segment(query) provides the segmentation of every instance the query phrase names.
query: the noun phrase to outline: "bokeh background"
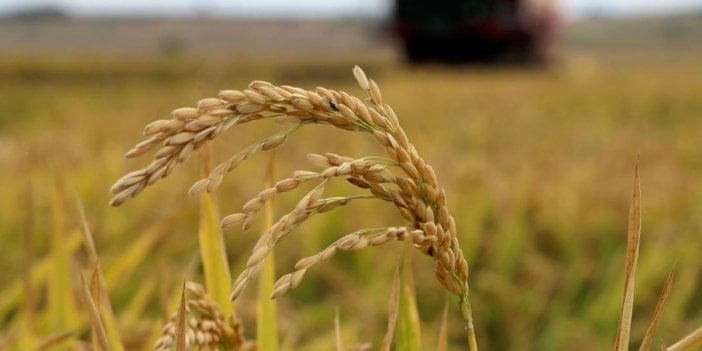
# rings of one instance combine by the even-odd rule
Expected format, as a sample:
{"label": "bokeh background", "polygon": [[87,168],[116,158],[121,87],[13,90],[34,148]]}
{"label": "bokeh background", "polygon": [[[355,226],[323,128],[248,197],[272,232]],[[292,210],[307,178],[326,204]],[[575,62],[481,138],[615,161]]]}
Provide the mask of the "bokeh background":
{"label": "bokeh background", "polygon": [[[201,175],[197,157],[120,209],[108,208],[110,185],[127,171],[146,165],[146,159],[124,160],[123,153],[139,140],[143,125],[227,88],[242,89],[254,78],[311,89],[321,85],[360,95],[350,71],[356,63],[377,81],[420,153],[433,165],[446,192],[471,269],[471,293],[479,343],[484,350],[597,350],[611,348],[616,332],[623,286],[628,208],[636,161],[640,161],[643,198],[643,227],[632,337],[635,345],[643,337],[667,273],[674,269],[677,275],[654,345],[672,343],[702,325],[702,79],[702,7],[698,1],[567,1],[548,3],[554,14],[546,55],[538,60],[504,59],[446,63],[436,56],[420,64],[409,62],[393,18],[395,2],[389,1],[130,1],[4,1],[0,10],[0,349],[21,349],[21,336],[29,333],[39,341],[70,330],[76,339],[88,339],[87,316],[76,297],[75,321],[69,326],[47,316],[48,282],[66,271],[65,281],[77,292],[86,257],[80,242],[76,197],[82,199],[98,248],[112,305],[127,349],[148,349],[173,307],[184,279],[203,282],[197,241],[198,201],[186,197],[187,188]],[[328,350],[334,348],[334,310],[339,308],[345,340],[378,344],[384,334],[393,269],[402,255],[402,244],[343,254],[309,272],[300,287],[278,302],[281,349]],[[275,252],[279,275],[291,270],[295,260],[319,251],[339,236],[360,228],[403,223],[395,209],[367,202],[343,208],[305,224]],[[330,152],[354,156],[382,153],[371,138],[317,126],[300,131],[276,156],[276,177],[285,179],[294,169],[309,169],[304,154]],[[434,350],[446,294],[434,278],[429,260],[416,256],[413,267],[425,350]],[[220,214],[232,213],[262,188],[267,156],[262,154],[227,176],[217,196]],[[210,152],[218,162],[278,127],[262,123],[233,130],[216,141]],[[261,227],[260,222],[251,232],[229,231],[224,235],[233,275],[240,271]],[[254,288],[236,306],[252,338],[255,334]],[[449,313],[450,349],[465,349],[459,313]],[[51,259],[57,231],[69,258],[64,268]],[[274,204],[279,215],[295,204],[296,196],[290,193]],[[331,191],[344,195],[349,189],[339,182]]]}

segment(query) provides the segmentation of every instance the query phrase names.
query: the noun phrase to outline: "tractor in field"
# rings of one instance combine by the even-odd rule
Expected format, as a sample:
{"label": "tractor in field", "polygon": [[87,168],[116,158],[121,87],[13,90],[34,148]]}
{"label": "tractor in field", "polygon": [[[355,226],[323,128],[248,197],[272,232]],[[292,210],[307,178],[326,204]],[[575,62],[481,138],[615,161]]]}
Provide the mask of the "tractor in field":
{"label": "tractor in field", "polygon": [[411,62],[436,61],[445,62],[524,63],[543,62],[547,60],[560,19],[555,0],[447,0],[437,1],[415,0],[396,0],[394,11],[393,30],[402,43],[407,59]]}

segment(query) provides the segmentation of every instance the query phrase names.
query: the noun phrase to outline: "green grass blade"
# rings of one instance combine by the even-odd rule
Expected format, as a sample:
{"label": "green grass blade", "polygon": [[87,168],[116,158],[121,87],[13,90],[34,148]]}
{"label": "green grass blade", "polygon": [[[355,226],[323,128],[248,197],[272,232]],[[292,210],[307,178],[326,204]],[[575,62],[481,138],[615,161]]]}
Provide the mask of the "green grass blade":
{"label": "green grass blade", "polygon": [[[276,306],[275,301],[270,298],[275,281],[274,251],[272,249],[264,261],[264,266],[260,278],[257,303],[257,351],[276,351],[278,348],[278,339]],[[267,166],[265,178],[266,186],[269,187],[273,185],[273,179],[274,161],[275,153],[271,152]],[[264,228],[268,228],[273,225],[273,210],[272,201],[267,201],[264,208],[265,224]]]}
{"label": "green grass blade", "polygon": [[396,346],[397,350],[417,351],[421,350],[421,330],[419,317],[416,304],[416,299],[411,264],[411,248],[407,247],[404,254],[404,260],[402,270],[401,287],[399,307],[397,337]]}
{"label": "green grass blade", "polygon": [[665,304],[669,295],[671,291],[674,277],[674,271],[671,271],[668,276],[666,280],[662,291],[655,308],[653,317],[650,325],[646,332],[645,336],[639,349],[639,351],[645,351],[649,350],[653,340],[656,331],[660,321]]}
{"label": "green grass blade", "polygon": [[624,295],[620,317],[620,322],[616,340],[615,351],[623,351],[628,350],[630,335],[634,297],[634,286],[641,231],[641,196],[639,166],[637,162],[635,169],[634,184],[634,190],[630,206],[627,242],[626,271]]}

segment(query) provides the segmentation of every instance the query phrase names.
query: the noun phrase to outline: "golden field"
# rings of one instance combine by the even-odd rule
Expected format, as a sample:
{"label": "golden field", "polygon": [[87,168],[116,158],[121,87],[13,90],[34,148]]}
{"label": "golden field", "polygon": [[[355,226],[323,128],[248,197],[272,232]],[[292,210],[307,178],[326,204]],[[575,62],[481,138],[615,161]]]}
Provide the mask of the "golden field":
{"label": "golden field", "polygon": [[[184,279],[204,283],[197,238],[199,202],[186,196],[187,188],[201,176],[198,156],[121,208],[109,208],[109,188],[122,174],[147,164],[146,159],[126,160],[121,155],[140,140],[142,126],[153,120],[167,117],[172,108],[194,105],[199,98],[215,96],[220,89],[242,89],[255,79],[310,88],[324,86],[362,95],[350,72],[357,63],[377,82],[421,155],[435,168],[448,200],[470,268],[471,303],[481,350],[598,350],[610,348],[616,335],[623,290],[628,208],[637,158],[641,169],[643,228],[636,284],[632,345],[637,345],[643,337],[667,274],[675,269],[675,279],[653,347],[673,343],[702,325],[702,86],[702,53],[688,51],[612,53],[566,50],[548,67],[407,66],[391,54],[332,55],[270,54],[257,58],[236,55],[166,56],[7,56],[0,62],[0,232],[0,349],[30,349],[66,331],[73,334],[53,348],[76,349],[76,340],[90,341],[90,323],[80,295],[81,275],[90,276],[89,258],[83,245],[76,199],[84,203],[122,342],[126,349],[148,349],[177,305]],[[393,272],[403,253],[403,245],[395,242],[380,249],[341,254],[311,270],[299,287],[277,301],[280,350],[328,350],[334,348],[334,312],[338,307],[345,341],[379,344],[385,331]],[[384,223],[403,223],[395,209],[370,202],[353,204],[307,222],[275,251],[278,276],[291,271],[296,259],[318,252],[342,234]],[[286,178],[293,170],[310,168],[304,157],[309,152],[333,152],[351,156],[383,153],[371,137],[321,126],[304,127],[276,153],[275,179]],[[455,297],[449,297],[433,276],[429,259],[414,254],[412,262],[423,349],[436,348],[444,302],[449,299],[449,350],[466,348]],[[264,187],[264,170],[269,155],[259,154],[226,177],[216,196],[220,216],[232,213]],[[263,121],[231,130],[214,142],[209,152],[214,164],[279,127]],[[224,231],[228,259],[234,278],[242,268],[262,226],[260,220],[251,232]],[[233,306],[243,320],[248,338],[256,338],[255,288]],[[274,213],[286,213],[299,196],[288,194],[275,201]],[[329,190],[342,195],[349,190],[340,182]]]}

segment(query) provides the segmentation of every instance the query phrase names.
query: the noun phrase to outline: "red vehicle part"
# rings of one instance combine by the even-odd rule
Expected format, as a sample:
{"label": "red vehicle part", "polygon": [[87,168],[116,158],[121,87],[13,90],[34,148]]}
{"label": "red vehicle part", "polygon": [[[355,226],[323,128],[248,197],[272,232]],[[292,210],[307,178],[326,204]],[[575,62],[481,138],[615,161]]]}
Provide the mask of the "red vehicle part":
{"label": "red vehicle part", "polygon": [[396,0],[394,21],[394,31],[403,43],[408,59],[413,62],[428,61],[464,62],[472,61],[487,62],[541,62],[547,59],[560,20],[554,3],[549,1],[491,0],[447,0],[434,2],[409,0]]}

